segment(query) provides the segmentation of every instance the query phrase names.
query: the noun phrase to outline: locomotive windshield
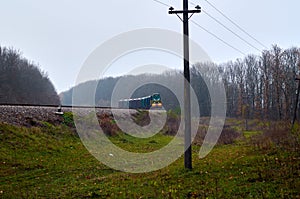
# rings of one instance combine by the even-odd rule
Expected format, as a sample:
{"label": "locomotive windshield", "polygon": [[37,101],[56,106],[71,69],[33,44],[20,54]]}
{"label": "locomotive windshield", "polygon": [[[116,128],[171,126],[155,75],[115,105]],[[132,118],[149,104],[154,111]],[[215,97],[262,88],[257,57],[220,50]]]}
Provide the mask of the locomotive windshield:
{"label": "locomotive windshield", "polygon": [[153,96],[152,96],[154,101],[160,101],[161,99],[160,98],[160,94],[156,93],[154,93]]}

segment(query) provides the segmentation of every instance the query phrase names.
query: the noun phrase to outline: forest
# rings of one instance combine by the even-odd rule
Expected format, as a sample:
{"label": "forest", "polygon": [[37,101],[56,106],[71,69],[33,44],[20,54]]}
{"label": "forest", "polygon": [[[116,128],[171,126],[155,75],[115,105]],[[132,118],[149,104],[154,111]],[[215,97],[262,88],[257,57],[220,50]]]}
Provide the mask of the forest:
{"label": "forest", "polygon": [[228,107],[228,115],[240,117],[245,112],[251,117],[279,120],[285,120],[291,118],[296,102],[296,94],[298,82],[296,80],[299,70],[299,63],[300,53],[299,48],[292,48],[284,50],[275,45],[270,51],[264,51],[260,57],[253,56],[249,56],[242,60],[233,61],[223,65],[222,69],[223,79],[226,88]]}
{"label": "forest", "polygon": [[[261,55],[249,55],[244,58],[222,64],[208,63],[197,63],[191,66],[191,85],[197,96],[202,116],[209,116],[211,104],[208,87],[212,87],[218,91],[217,83],[223,82],[226,94],[227,117],[252,118],[271,120],[289,120],[292,118],[296,102],[296,94],[298,83],[296,79],[299,72],[300,54],[300,49],[295,47],[287,49],[283,49],[276,45],[269,50],[263,51]],[[114,77],[109,77],[96,81],[91,81],[78,85],[79,89],[85,91],[92,85],[97,84],[95,103],[100,106],[110,106],[112,93],[116,84],[121,78],[125,78],[129,82],[133,79],[141,84],[145,81],[150,79],[154,82],[160,82],[163,78],[178,85],[178,77],[183,72],[177,71],[168,71],[160,75],[144,74],[136,76]],[[166,109],[174,109],[178,108],[178,102],[172,91],[165,87],[155,84],[139,86],[133,94],[131,98],[146,96],[155,92],[161,93],[162,100]],[[72,89],[62,93],[62,104],[72,105]],[[218,68],[217,72],[211,68]]]}
{"label": "forest", "polygon": [[29,61],[25,58],[22,57],[20,52],[12,48],[0,47],[0,104],[15,104],[56,105],[60,104],[60,101],[56,91],[53,85],[49,79],[46,73],[40,70],[38,66],[34,63]]}

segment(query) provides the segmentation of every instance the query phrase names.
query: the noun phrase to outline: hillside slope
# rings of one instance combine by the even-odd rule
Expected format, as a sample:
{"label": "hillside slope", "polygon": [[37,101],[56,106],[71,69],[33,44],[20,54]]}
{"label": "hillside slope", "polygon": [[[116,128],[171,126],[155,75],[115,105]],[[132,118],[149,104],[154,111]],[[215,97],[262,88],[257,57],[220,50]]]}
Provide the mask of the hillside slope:
{"label": "hillside slope", "polygon": [[26,104],[60,104],[59,98],[55,89],[53,85],[45,73],[41,71],[37,66],[21,56],[20,52],[10,48],[10,49],[0,46],[0,103],[5,104],[19,104],[17,103]]}

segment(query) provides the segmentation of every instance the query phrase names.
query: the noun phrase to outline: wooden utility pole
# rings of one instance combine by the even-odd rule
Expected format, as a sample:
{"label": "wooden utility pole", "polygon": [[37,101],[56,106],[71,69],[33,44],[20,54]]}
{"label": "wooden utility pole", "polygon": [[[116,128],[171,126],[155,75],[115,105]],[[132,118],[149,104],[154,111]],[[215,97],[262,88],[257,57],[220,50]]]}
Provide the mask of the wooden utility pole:
{"label": "wooden utility pole", "polygon": [[[181,10],[175,11],[173,7],[169,7],[169,14],[176,14],[182,21],[183,23],[183,30],[184,36],[183,34],[184,48],[184,75],[185,79],[184,84],[184,108],[185,130],[185,142],[184,151],[185,149],[184,158],[184,162],[185,168],[190,169],[192,169],[192,158],[191,137],[191,112],[190,91],[190,79],[189,58],[189,18],[195,13],[201,13],[201,9],[199,5],[195,6],[196,10],[189,10],[188,7],[188,0],[183,0],[183,10]],[[183,15],[183,19],[181,19],[178,14],[182,14]],[[188,15],[191,14],[191,16]]]}

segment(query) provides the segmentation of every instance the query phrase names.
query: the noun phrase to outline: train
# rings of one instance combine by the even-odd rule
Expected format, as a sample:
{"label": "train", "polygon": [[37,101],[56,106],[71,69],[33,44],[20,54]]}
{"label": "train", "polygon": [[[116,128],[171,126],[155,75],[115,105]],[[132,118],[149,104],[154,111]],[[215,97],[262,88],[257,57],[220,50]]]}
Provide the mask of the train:
{"label": "train", "polygon": [[162,103],[161,98],[159,93],[154,93],[151,95],[139,98],[129,99],[123,99],[119,100],[118,104],[119,108],[134,109],[162,109]]}

